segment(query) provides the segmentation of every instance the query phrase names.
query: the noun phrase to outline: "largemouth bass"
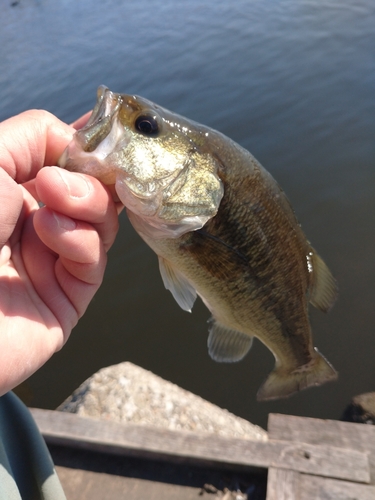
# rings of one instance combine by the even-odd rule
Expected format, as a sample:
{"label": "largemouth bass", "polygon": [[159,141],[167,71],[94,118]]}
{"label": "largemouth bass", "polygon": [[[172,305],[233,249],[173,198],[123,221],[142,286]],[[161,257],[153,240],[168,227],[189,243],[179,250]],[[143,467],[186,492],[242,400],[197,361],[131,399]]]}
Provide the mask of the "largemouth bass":
{"label": "largemouth bass", "polygon": [[336,298],[336,283],[328,268],[308,242],[283,191],[272,177],[249,152],[222,134],[171,112],[141,97],[114,93],[102,85],[98,90],[97,103],[86,126],[78,131],[60,159],[60,166],[69,170],[88,174],[115,188],[118,197],[126,207],[128,216],[135,229],[158,256],[161,275],[165,286],[184,310],[190,311],[198,294],[211,313],[208,341],[209,354],[215,361],[232,362],[242,359],[249,351],[254,336],[265,344],[275,357],[275,367],[257,393],[258,400],[267,400],[289,396],[297,391],[336,379],[338,374],[313,345],[308,315],[308,303],[327,312]]}

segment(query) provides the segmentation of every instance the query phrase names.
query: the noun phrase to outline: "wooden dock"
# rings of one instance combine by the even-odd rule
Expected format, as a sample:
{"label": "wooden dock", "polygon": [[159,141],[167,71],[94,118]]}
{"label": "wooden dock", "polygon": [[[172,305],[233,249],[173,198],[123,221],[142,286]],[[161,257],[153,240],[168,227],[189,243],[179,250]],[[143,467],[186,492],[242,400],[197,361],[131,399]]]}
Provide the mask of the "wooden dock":
{"label": "wooden dock", "polygon": [[68,500],[100,499],[153,500],[190,500],[199,498],[232,500],[375,500],[375,426],[276,414],[269,415],[268,441],[254,441],[187,432],[173,431],[85,418],[73,414],[32,408],[32,413],[50,449]]}

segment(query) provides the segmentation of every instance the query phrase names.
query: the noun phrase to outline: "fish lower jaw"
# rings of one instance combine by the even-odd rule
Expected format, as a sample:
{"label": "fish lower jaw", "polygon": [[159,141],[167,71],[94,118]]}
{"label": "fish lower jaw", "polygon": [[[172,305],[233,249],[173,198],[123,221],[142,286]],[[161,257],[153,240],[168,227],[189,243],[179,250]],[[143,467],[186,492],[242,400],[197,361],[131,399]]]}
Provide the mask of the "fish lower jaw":
{"label": "fish lower jaw", "polygon": [[111,185],[115,184],[116,176],[116,170],[109,168],[103,168],[103,165],[97,158],[88,156],[86,157],[77,157],[73,158],[69,157],[65,160],[61,158],[58,163],[60,167],[72,172],[77,172],[83,174],[89,175],[94,177],[106,185]]}
{"label": "fish lower jaw", "polygon": [[72,172],[76,172],[90,175],[98,179],[105,184],[114,184],[116,179],[115,170],[105,163],[104,159],[94,154],[84,152],[73,140],[70,145],[66,148],[57,163],[59,167]]}

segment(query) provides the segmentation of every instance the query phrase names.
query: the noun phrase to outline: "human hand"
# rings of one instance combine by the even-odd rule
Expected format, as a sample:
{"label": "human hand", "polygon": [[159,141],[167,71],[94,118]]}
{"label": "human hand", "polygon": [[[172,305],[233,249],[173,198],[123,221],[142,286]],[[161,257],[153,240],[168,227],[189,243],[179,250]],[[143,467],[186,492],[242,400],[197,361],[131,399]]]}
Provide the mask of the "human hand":
{"label": "human hand", "polygon": [[[26,112],[0,123],[0,396],[30,376],[64,345],[77,321],[83,314],[102,281],[106,262],[106,253],[114,241],[118,227],[118,212],[122,207],[114,203],[108,189],[92,177],[66,171],[54,166],[73,135],[74,129],[47,112],[34,110]],[[40,209],[39,201],[45,205]],[[84,125],[81,118],[77,123]]]}

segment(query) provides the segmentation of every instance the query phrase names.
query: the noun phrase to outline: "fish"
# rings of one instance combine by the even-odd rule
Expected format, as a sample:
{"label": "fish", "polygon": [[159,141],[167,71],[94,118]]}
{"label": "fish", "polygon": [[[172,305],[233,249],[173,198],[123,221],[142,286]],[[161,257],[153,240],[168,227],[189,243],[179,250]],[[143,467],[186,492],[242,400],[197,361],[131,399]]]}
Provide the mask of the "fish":
{"label": "fish", "polygon": [[250,351],[254,336],[274,354],[275,366],[257,392],[257,400],[264,401],[287,397],[303,389],[337,379],[337,372],[314,346],[308,314],[309,303],[327,313],[337,298],[337,284],[327,266],[307,240],[286,195],[273,177],[248,151],[220,132],[174,113],[142,97],[113,92],[103,85],[97,90],[97,101],[87,124],[76,133],[59,160],[59,167],[94,176],[111,189],[126,208],[128,218],[137,232],[158,256],[160,271],[164,284],[184,311],[190,311],[198,295],[213,316],[209,319],[208,352],[212,359],[219,362],[238,362]]}

